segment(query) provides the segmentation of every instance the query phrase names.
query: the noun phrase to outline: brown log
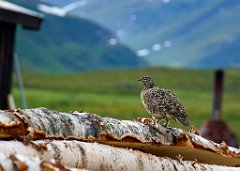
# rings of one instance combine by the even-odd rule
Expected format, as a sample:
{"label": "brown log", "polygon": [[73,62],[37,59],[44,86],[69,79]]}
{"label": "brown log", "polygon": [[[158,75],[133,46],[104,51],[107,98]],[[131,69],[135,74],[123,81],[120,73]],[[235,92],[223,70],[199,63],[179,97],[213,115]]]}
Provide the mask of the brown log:
{"label": "brown log", "polygon": [[220,144],[217,144],[192,133],[184,132],[180,129],[166,128],[154,123],[143,123],[138,121],[120,120],[99,116],[94,114],[74,112],[75,113],[64,113],[53,111],[43,108],[37,108],[35,109],[0,111],[0,137],[11,139],[43,139],[70,139],[81,140],[91,142],[99,142],[105,144],[122,147],[127,147],[139,150],[159,156],[165,156],[175,158],[175,156],[182,155],[184,160],[190,160],[194,161],[196,158],[198,162],[204,163],[232,166],[240,166],[240,150],[235,148],[229,147],[224,143]]}
{"label": "brown log", "polygon": [[54,160],[49,161],[43,160],[38,157],[29,157],[17,154],[13,154],[7,155],[1,152],[0,155],[0,170],[3,171],[84,171],[83,169],[69,168],[63,166],[55,162],[54,161]]}
{"label": "brown log", "polygon": [[[217,171],[225,170],[234,171],[240,170],[240,168],[205,164],[199,163],[196,160],[192,161],[183,161],[181,156],[176,156],[175,160],[169,158],[163,157],[159,157],[136,150],[127,149],[114,147],[97,143],[93,143],[83,142],[72,140],[73,141],[59,140],[37,140],[25,144],[21,142],[17,141],[0,141],[0,151],[6,155],[15,154],[23,156],[28,156],[33,163],[32,158],[36,158],[37,155],[42,158],[46,161],[50,161],[53,159],[62,165],[73,168],[83,168],[91,170],[108,170],[117,171],[121,170],[128,171],[136,171],[140,170],[144,171],[157,170],[186,171],[199,170],[212,171],[216,170]],[[25,157],[16,157],[21,161],[17,163],[25,162]],[[37,158],[37,165],[41,166],[39,158]]]}

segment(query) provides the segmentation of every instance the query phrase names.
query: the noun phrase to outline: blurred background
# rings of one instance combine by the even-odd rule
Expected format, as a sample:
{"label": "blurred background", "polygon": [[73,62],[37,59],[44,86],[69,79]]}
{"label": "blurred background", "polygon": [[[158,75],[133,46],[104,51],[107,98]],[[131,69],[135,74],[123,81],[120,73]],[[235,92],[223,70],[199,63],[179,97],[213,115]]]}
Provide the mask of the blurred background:
{"label": "blurred background", "polygon": [[[21,71],[20,77],[23,84],[19,84],[19,76],[14,73],[12,95],[18,108],[32,108],[41,106],[58,111],[85,111],[122,119],[131,119],[139,117],[150,117],[142,106],[139,96],[142,86],[137,80],[140,76],[149,75],[155,80],[157,86],[169,89],[177,95],[188,111],[191,123],[206,133],[206,129],[217,129],[219,124],[214,121],[224,121],[225,126],[221,125],[218,133],[221,138],[225,129],[234,133],[240,143],[240,69],[240,14],[240,0],[215,0],[209,1],[187,0],[65,0],[8,0],[10,2],[44,14],[44,19],[38,31],[29,31],[19,26],[16,31],[15,50]],[[183,128],[179,123],[171,122],[170,126]],[[227,134],[234,139],[234,134]],[[216,125],[212,128],[213,121]]]}

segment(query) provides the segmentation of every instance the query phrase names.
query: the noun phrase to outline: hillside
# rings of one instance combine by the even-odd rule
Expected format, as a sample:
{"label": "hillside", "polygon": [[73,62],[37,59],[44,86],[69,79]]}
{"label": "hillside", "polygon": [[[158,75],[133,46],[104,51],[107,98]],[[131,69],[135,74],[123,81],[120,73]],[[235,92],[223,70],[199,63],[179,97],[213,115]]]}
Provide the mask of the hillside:
{"label": "hillside", "polygon": [[[153,65],[163,65],[179,67],[184,66],[198,68],[214,67],[214,61],[211,57],[219,59],[216,67],[225,67],[229,65],[235,67],[239,67],[239,61],[236,65],[240,51],[231,48],[231,44],[238,44],[240,22],[240,16],[238,15],[240,8],[240,1],[236,0],[203,1],[195,0],[151,0],[141,1],[137,0],[125,1],[112,0],[110,5],[108,0],[95,1],[81,0],[82,4],[76,4],[76,8],[70,14],[94,20],[100,24],[112,30],[124,43],[128,44],[131,48],[140,53],[147,61]],[[76,2],[76,0],[67,1],[65,0],[58,1],[48,0],[41,0],[59,6],[63,6],[72,2]],[[228,46],[228,48],[216,48],[216,47]],[[211,56],[220,54],[221,57],[217,56]],[[231,54],[231,58],[227,57]]]}
{"label": "hillside", "polygon": [[[66,72],[81,71],[105,69],[128,68],[145,66],[148,64],[143,60],[136,56],[135,52],[134,52],[126,46],[120,43],[116,42],[117,40],[111,32],[104,28],[88,20],[69,16],[63,17],[50,15],[46,15],[40,31],[31,31],[20,28],[18,30],[16,46],[17,52],[19,54],[21,63],[23,70],[31,70],[49,72]],[[21,0],[15,0],[14,2],[30,8],[35,9],[36,5],[33,0],[29,3]],[[115,40],[115,44],[110,42],[111,38]]]}

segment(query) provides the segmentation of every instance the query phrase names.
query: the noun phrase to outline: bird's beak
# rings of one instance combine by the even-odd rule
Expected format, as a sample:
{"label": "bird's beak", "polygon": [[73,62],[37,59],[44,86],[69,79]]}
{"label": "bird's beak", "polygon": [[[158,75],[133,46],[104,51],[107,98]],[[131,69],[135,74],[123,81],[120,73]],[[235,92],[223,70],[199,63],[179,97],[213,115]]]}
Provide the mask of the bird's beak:
{"label": "bird's beak", "polygon": [[142,78],[139,78],[138,81],[142,81]]}

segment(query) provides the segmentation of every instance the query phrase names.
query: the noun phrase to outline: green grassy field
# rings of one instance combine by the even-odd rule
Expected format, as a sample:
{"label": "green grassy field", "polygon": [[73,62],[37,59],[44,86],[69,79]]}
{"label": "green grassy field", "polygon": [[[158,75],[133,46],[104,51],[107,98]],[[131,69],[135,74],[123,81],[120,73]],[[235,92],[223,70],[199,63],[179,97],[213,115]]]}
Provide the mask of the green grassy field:
{"label": "green grassy field", "polygon": [[[141,103],[139,94],[143,86],[136,80],[143,75],[150,75],[155,81],[157,86],[169,89],[175,93],[185,106],[189,114],[189,121],[199,129],[206,120],[211,117],[212,105],[212,95],[214,72],[209,70],[200,71],[192,70],[167,69],[163,68],[149,68],[147,69],[121,70],[113,71],[103,71],[61,75],[59,74],[52,75],[40,73],[24,73],[23,78],[27,100],[28,108],[38,107],[42,106],[51,109],[59,111],[85,111],[98,114],[104,116],[109,116],[121,119],[131,119],[139,117],[151,117],[146,112]],[[230,127],[237,135],[240,143],[240,134],[239,130],[240,116],[240,70],[227,70],[225,73],[225,90],[223,102],[223,109],[221,118],[227,122]],[[16,80],[14,80],[14,85],[13,94],[17,103],[17,107],[21,107],[20,102],[19,91],[16,84]],[[171,126],[183,128],[180,124],[175,122],[171,122]]]}

